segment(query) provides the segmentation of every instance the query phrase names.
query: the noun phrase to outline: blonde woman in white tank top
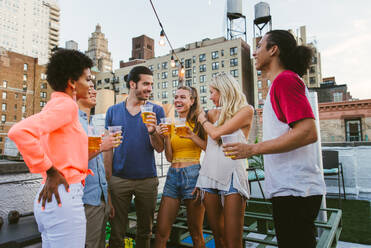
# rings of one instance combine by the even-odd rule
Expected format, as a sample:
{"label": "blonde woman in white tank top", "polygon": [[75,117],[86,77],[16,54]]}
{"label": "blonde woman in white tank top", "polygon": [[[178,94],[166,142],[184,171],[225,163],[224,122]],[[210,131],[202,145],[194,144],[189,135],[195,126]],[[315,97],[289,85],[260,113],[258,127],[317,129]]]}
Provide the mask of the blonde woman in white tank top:
{"label": "blonde woman in white tank top", "polygon": [[228,134],[234,134],[238,136],[241,142],[246,142],[250,130],[253,114],[253,108],[247,104],[245,96],[242,92],[237,81],[228,74],[222,73],[214,77],[209,85],[210,89],[210,98],[218,109],[210,110],[207,115],[203,111],[198,115],[198,120],[203,126],[208,135],[208,141],[205,156],[201,166],[200,174],[196,185],[198,193],[201,193],[206,211],[208,223],[212,230],[215,242],[217,248],[231,247],[235,248],[242,247],[242,236],[244,220],[244,212],[248,195],[248,181],[246,169],[246,160],[233,160],[224,156],[220,140],[220,136]]}

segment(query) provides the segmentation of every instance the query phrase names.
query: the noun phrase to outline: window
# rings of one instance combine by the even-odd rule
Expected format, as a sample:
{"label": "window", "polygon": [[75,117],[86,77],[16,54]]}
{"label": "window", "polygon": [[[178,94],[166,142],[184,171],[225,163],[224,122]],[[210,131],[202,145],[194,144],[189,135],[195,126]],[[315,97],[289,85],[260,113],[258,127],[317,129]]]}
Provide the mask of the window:
{"label": "window", "polygon": [[224,60],[222,60],[221,63],[221,67],[224,68]]}
{"label": "window", "polygon": [[224,56],[224,50],[221,50],[221,56]]}
{"label": "window", "polygon": [[178,69],[174,70],[172,70],[172,76],[174,77],[178,76]]}
{"label": "window", "polygon": [[44,80],[47,78],[46,74],[42,73],[41,74],[41,79]]}
{"label": "window", "polygon": [[40,97],[43,98],[47,98],[47,92],[40,92]]}
{"label": "window", "polygon": [[233,66],[237,66],[238,64],[238,59],[236,58],[232,58],[234,59],[230,59],[230,66],[232,67]]}
{"label": "window", "polygon": [[236,68],[235,70],[231,70],[230,73],[232,76],[237,77],[238,77],[238,71]]}
{"label": "window", "polygon": [[200,75],[200,83],[204,83],[206,80],[206,75]]}
{"label": "window", "polygon": [[97,85],[101,85],[102,84],[101,80],[98,80],[97,83]]}
{"label": "window", "polygon": [[207,61],[206,60],[206,54],[200,54],[199,57],[199,62]]}
{"label": "window", "polygon": [[160,79],[160,73],[157,73],[157,79]]}
{"label": "window", "polygon": [[23,90],[26,91],[27,91],[27,85],[25,84],[23,84]]}
{"label": "window", "polygon": [[159,70],[161,68],[160,64],[157,64],[157,69]]}
{"label": "window", "polygon": [[217,71],[216,73],[212,73],[212,76],[213,78],[217,76],[218,75]]}
{"label": "window", "polygon": [[40,107],[44,107],[46,104],[46,102],[44,101],[40,101]]}
{"label": "window", "polygon": [[315,73],[315,66],[311,66],[309,72],[311,73]]}
{"label": "window", "polygon": [[185,85],[191,87],[192,85],[192,79],[189,79],[185,81]]}
{"label": "window", "polygon": [[7,107],[6,103],[2,103],[2,111],[6,111]]}
{"label": "window", "polygon": [[218,51],[213,51],[211,54],[212,59],[216,59],[219,58],[219,54]]}
{"label": "window", "polygon": [[230,55],[232,56],[237,54],[237,47],[234,47],[230,48]]}
{"label": "window", "polygon": [[161,83],[157,83],[157,88],[160,89],[161,87]]}
{"label": "window", "polygon": [[173,79],[172,84],[174,88],[178,87],[178,80],[174,80]]}
{"label": "window", "polygon": [[26,95],[22,95],[22,101],[26,101]]}
{"label": "window", "polygon": [[162,104],[167,104],[169,102],[167,101],[162,101]]}
{"label": "window", "polygon": [[310,84],[315,84],[316,82],[316,81],[315,77],[311,77],[309,78]]}
{"label": "window", "polygon": [[14,107],[15,110],[17,110],[17,104],[15,104]]}
{"label": "window", "polygon": [[168,72],[162,72],[162,79],[166,79],[168,76]]}
{"label": "window", "polygon": [[259,92],[258,95],[258,99],[261,100],[263,99],[262,94],[262,92]]}
{"label": "window", "polygon": [[206,93],[206,86],[202,85],[201,87],[200,85],[200,93]]}
{"label": "window", "polygon": [[18,120],[17,119],[17,116],[15,114],[14,116],[14,121]]}
{"label": "window", "polygon": [[24,104],[22,107],[22,113],[25,113],[26,110],[26,106]]}
{"label": "window", "polygon": [[110,78],[106,78],[104,79],[105,83],[109,83],[110,82]]}
{"label": "window", "polygon": [[3,87],[6,88],[7,88],[7,81],[5,79],[3,82]]}
{"label": "window", "polygon": [[168,87],[168,82],[162,82],[162,88],[164,89]]}
{"label": "window", "polygon": [[258,80],[257,83],[259,89],[263,88],[262,87],[262,81],[260,80]]}
{"label": "window", "polygon": [[196,84],[197,82],[195,75],[193,78],[193,84]]}
{"label": "window", "polygon": [[16,92],[14,96],[15,98],[16,100],[18,98],[18,94]]}
{"label": "window", "polygon": [[206,72],[206,64],[201,65],[199,67],[199,71],[202,72]]}
{"label": "window", "polygon": [[197,67],[193,66],[193,73],[196,73],[196,68]]}
{"label": "window", "polygon": [[6,115],[2,114],[1,119],[1,120],[4,124],[6,121]]}
{"label": "window", "polygon": [[212,70],[216,70],[219,69],[219,62],[213,62],[212,65]]}
{"label": "window", "polygon": [[207,97],[205,96],[201,96],[200,98],[201,104],[206,104],[207,102]]}
{"label": "window", "polygon": [[185,62],[185,68],[191,68],[191,63],[192,65],[191,60],[192,59],[186,59]]}
{"label": "window", "polygon": [[2,99],[7,99],[7,92],[2,92]]}
{"label": "window", "polygon": [[28,64],[24,64],[24,71],[27,71],[28,69]]}
{"label": "window", "polygon": [[317,57],[313,56],[312,59],[312,64],[317,64]]}
{"label": "window", "polygon": [[151,65],[149,66],[148,67],[152,72],[153,70],[153,65]]}
{"label": "window", "polygon": [[174,97],[176,93],[176,90],[173,90],[172,93],[173,98]]}
{"label": "window", "polygon": [[196,56],[193,56],[192,58],[192,62],[195,63],[196,63]]}
{"label": "window", "polygon": [[362,141],[362,132],[361,119],[346,119],[345,122],[346,140],[347,141]]}
{"label": "window", "polygon": [[192,76],[192,69],[189,69],[185,71],[185,78],[191,78]]}
{"label": "window", "polygon": [[162,94],[162,99],[164,99],[168,98],[168,92],[167,91],[163,91]]}
{"label": "window", "polygon": [[41,89],[47,89],[47,85],[48,84],[45,83],[41,84]]}
{"label": "window", "polygon": [[158,98],[162,97],[161,96],[160,91],[158,94]]}
{"label": "window", "polygon": [[334,92],[333,95],[333,102],[339,102],[343,101],[343,93],[341,92]]}
{"label": "window", "polygon": [[23,76],[23,81],[27,81],[27,75],[25,73]]}
{"label": "window", "polygon": [[163,62],[162,65],[162,69],[168,69],[168,62]]}
{"label": "window", "polygon": [[262,76],[260,75],[262,74],[260,70],[258,70],[257,73],[258,76]]}

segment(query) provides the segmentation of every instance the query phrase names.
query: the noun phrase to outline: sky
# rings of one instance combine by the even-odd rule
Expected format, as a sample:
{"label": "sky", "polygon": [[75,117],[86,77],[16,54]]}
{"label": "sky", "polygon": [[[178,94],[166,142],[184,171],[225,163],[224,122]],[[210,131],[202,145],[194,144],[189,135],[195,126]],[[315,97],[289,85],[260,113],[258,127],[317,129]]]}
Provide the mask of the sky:
{"label": "sky", "polygon": [[[353,97],[361,99],[371,99],[371,72],[371,0],[264,0],[269,3],[272,19],[273,29],[296,29],[302,25],[306,26],[308,40],[316,40],[318,49],[321,53],[322,77],[328,77],[335,76],[337,84],[347,84],[350,92]],[[80,51],[86,51],[88,46],[88,39],[95,30],[95,26],[99,23],[105,36],[108,40],[108,46],[112,56],[114,69],[118,69],[120,60],[128,61],[131,56],[132,38],[144,34],[155,40],[155,57],[167,54],[170,50],[169,46],[162,47],[158,46],[159,36],[161,30],[148,0],[58,0],[61,11],[60,46],[64,47],[65,41],[74,40],[78,42]],[[152,0],[167,34],[174,48],[182,47],[186,44],[204,39],[225,36],[226,32],[225,28],[226,18],[225,14],[226,0]],[[247,43],[252,46],[254,10],[254,5],[261,1],[255,0],[242,0],[242,9],[247,21]]]}

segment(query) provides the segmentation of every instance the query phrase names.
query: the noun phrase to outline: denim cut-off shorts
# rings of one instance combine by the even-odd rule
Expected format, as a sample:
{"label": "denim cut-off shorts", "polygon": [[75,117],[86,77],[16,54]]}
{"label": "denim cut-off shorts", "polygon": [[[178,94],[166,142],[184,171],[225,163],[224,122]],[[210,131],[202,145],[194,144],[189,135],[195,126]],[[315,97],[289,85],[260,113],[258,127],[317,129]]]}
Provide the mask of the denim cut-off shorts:
{"label": "denim cut-off shorts", "polygon": [[233,173],[232,176],[229,190],[228,191],[220,190],[212,188],[203,188],[201,189],[202,191],[214,194],[217,194],[225,196],[233,194],[239,194],[238,190],[237,189],[233,187]]}
{"label": "denim cut-off shorts", "polygon": [[170,167],[168,171],[166,180],[163,192],[163,196],[171,197],[172,198],[184,200],[189,199],[193,199],[196,197],[192,193],[195,188],[199,174],[200,164],[196,164],[182,168],[176,168]]}

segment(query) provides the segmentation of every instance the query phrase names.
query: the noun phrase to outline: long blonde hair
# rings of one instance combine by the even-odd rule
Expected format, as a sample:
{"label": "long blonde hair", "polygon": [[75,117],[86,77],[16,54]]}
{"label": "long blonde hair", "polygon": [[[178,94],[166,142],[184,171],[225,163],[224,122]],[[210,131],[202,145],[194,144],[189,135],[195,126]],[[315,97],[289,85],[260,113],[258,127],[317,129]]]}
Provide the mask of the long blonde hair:
{"label": "long blonde hair", "polygon": [[209,85],[218,91],[219,91],[220,95],[219,102],[219,106],[221,107],[221,111],[218,122],[218,126],[223,125],[226,121],[230,119],[243,107],[248,105],[246,98],[239,85],[236,79],[230,75],[225,73],[219,73],[217,76],[213,77]]}

